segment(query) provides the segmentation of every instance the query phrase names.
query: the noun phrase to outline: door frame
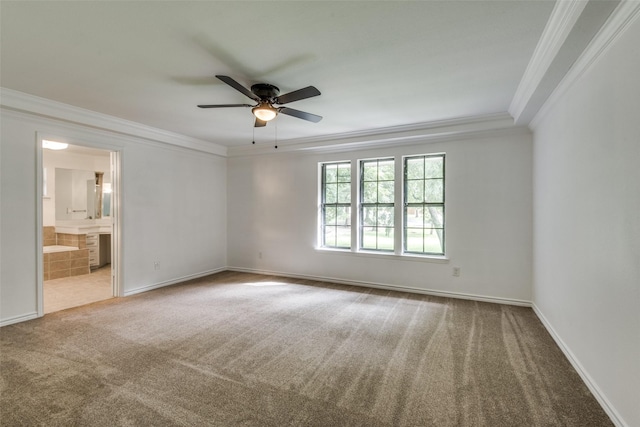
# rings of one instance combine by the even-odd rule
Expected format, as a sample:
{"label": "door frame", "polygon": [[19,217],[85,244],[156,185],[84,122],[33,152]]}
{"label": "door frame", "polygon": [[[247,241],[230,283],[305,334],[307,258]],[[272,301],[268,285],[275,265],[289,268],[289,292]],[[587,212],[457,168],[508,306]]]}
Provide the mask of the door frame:
{"label": "door frame", "polygon": [[36,131],[36,282],[36,292],[37,316],[41,318],[44,314],[43,245],[43,153],[42,140],[53,140],[79,146],[102,150],[110,152],[111,176],[112,181],[111,214],[112,231],[111,238],[111,273],[112,293],[114,297],[123,297],[122,262],[122,229],[121,225],[122,211],[122,166],[123,148],[114,144],[96,142],[89,138],[82,137],[82,141],[77,141],[78,138],[71,138],[56,134],[56,135]]}

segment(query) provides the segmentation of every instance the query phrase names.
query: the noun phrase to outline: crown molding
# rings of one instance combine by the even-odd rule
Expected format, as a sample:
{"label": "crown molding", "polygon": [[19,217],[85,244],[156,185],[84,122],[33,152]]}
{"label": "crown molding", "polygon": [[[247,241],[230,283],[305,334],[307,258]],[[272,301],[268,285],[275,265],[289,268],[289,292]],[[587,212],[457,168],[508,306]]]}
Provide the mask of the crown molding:
{"label": "crown molding", "polygon": [[584,0],[560,0],[555,3],[554,8],[536,47],[513,98],[508,110],[511,115],[517,123],[551,65],[582,13],[588,2]]}
{"label": "crown molding", "polygon": [[507,112],[494,114],[442,120],[438,121],[359,131],[283,141],[279,141],[277,150],[271,145],[267,146],[263,144],[228,148],[228,157],[300,152],[332,152],[351,151],[360,149],[393,147],[401,145],[414,145],[418,143],[430,143],[475,137],[508,132],[529,133],[529,129],[524,126],[515,126],[512,118]]}
{"label": "crown molding", "polygon": [[640,1],[634,0],[623,0],[613,12],[605,23],[576,61],[572,67],[538,111],[531,121],[529,127],[534,130],[543,118],[551,108],[562,96],[593,64],[597,62],[613,43],[635,19],[640,19]]}
{"label": "crown molding", "polygon": [[506,112],[479,116],[458,118],[390,127],[288,140],[278,142],[278,149],[264,144],[235,147],[226,147],[96,112],[5,88],[0,88],[0,106],[4,109],[18,113],[37,116],[47,119],[70,124],[80,125],[86,128],[114,133],[120,137],[135,137],[145,141],[165,143],[169,146],[186,148],[226,157],[297,152],[335,152],[371,148],[382,148],[401,145],[414,145],[420,143],[430,143],[492,135],[514,132],[518,133],[529,132],[527,128],[515,126],[512,117]]}
{"label": "crown molding", "polygon": [[227,156],[227,148],[217,144],[178,134],[115,117],[36,96],[5,88],[0,88],[0,106],[5,109],[22,112],[42,117],[54,119],[91,128],[109,131],[119,134],[172,145],[222,156]]}

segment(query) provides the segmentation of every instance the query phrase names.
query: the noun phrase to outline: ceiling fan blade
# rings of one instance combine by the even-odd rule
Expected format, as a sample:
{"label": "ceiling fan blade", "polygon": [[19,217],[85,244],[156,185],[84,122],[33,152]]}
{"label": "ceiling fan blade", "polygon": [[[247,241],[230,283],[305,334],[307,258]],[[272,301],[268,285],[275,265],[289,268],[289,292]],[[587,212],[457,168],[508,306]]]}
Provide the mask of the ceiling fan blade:
{"label": "ceiling fan blade", "polygon": [[280,104],[284,104],[316,96],[321,95],[321,93],[318,89],[313,86],[309,86],[304,88],[279,96],[275,99],[275,103]]}
{"label": "ceiling fan blade", "polygon": [[217,78],[232,87],[246,96],[256,101],[260,101],[260,98],[254,94],[248,89],[243,86],[232,78],[228,76],[220,75],[216,75]]}
{"label": "ceiling fan blade", "polygon": [[316,123],[322,120],[322,116],[320,116],[313,114],[285,107],[278,108],[280,113],[292,116],[298,118]]}
{"label": "ceiling fan blade", "polygon": [[252,105],[246,104],[219,104],[215,105],[196,105],[200,108],[219,108],[238,107],[253,107]]}
{"label": "ceiling fan blade", "polygon": [[267,122],[261,120],[257,118],[256,118],[255,122],[254,127],[262,127],[266,126]]}

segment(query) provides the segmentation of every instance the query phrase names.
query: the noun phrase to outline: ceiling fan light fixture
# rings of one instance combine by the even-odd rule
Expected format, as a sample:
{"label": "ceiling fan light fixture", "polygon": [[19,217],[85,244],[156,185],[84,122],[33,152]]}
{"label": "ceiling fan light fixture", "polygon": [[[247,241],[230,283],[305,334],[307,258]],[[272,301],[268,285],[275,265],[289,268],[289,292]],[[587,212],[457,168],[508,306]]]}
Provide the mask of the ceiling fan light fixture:
{"label": "ceiling fan light fixture", "polygon": [[266,122],[271,120],[276,117],[278,111],[268,103],[262,103],[251,110],[255,117],[262,121]]}

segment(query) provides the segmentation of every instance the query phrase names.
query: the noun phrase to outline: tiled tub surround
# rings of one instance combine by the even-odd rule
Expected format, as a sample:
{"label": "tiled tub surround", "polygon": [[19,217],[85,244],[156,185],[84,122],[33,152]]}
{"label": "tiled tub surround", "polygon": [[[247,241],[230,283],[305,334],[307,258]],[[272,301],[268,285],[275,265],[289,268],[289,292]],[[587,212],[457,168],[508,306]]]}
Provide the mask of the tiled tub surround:
{"label": "tiled tub surround", "polygon": [[[55,233],[55,227],[43,227],[43,243],[45,247],[51,247],[43,250],[43,262],[44,280],[49,280],[59,278],[81,275],[90,273],[89,260],[89,249],[86,248],[86,235],[82,234],[78,235],[61,233]],[[65,250],[61,247],[70,247]]]}
{"label": "tiled tub surround", "polygon": [[83,249],[87,247],[86,242],[86,235],[84,234],[76,235],[72,234],[56,233],[57,239],[57,245],[70,246],[78,247],[79,249]]}
{"label": "tiled tub surround", "polygon": [[54,226],[43,226],[43,246],[50,246],[54,245],[71,246],[78,248],[83,249],[87,247],[86,242],[86,234],[78,234],[56,233]]}
{"label": "tiled tub surround", "polygon": [[44,226],[43,229],[43,246],[50,246],[57,245],[57,238],[54,226]]}
{"label": "tiled tub surround", "polygon": [[89,262],[89,249],[85,249],[70,250],[58,252],[47,253],[43,253],[44,275],[43,279],[46,280],[88,274],[90,273]]}

